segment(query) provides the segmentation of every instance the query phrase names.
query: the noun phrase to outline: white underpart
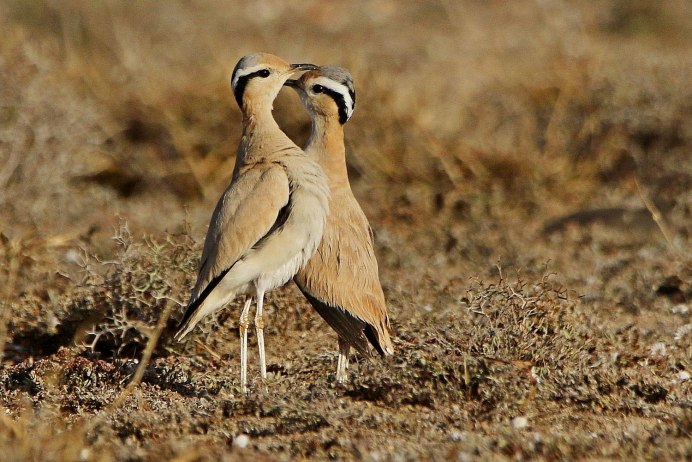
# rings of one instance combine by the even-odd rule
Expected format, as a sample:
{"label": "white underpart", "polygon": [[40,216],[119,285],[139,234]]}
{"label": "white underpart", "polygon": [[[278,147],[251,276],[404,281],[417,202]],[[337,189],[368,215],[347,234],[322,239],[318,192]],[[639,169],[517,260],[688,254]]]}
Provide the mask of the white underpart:
{"label": "white underpart", "polygon": [[349,92],[349,88],[347,86],[328,78],[324,77],[319,77],[311,81],[313,82],[340,94],[343,98],[346,105],[347,114],[347,118],[350,118],[353,112],[354,106],[354,102]]}
{"label": "white underpart", "polygon": [[231,85],[233,89],[235,89],[239,79],[244,76],[248,75],[263,69],[266,69],[267,65],[259,65],[255,66],[238,70],[232,77]]}
{"label": "white underpart", "polygon": [[258,290],[268,292],[287,283],[309,259],[314,253],[319,242],[308,242],[306,248],[300,250],[278,267],[274,267],[270,264],[266,264],[267,257],[266,252],[251,252],[244,261],[238,262],[227,274],[217,286],[210,296],[216,292],[222,297],[224,305],[232,300],[236,294],[252,294],[252,285]]}

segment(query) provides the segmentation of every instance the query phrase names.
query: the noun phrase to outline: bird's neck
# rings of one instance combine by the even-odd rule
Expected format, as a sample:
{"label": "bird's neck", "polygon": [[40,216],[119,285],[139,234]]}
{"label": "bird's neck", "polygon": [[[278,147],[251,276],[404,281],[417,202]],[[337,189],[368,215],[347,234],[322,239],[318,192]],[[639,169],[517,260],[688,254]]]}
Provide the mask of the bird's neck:
{"label": "bird's neck", "polygon": [[346,163],[343,126],[335,118],[329,117],[314,117],[312,124],[312,130],[305,149],[306,154],[310,157],[316,160],[328,176],[331,187],[349,185]]}
{"label": "bird's neck", "polygon": [[243,136],[253,136],[264,135],[273,132],[281,131],[272,114],[273,106],[271,102],[259,101],[247,101],[244,106],[243,111]]}
{"label": "bird's neck", "polygon": [[276,122],[272,114],[272,104],[261,102],[248,102],[245,106],[243,112],[243,132],[238,154],[238,161],[244,164],[255,162],[271,158],[273,153],[277,152],[289,145],[294,145],[280,128]]}

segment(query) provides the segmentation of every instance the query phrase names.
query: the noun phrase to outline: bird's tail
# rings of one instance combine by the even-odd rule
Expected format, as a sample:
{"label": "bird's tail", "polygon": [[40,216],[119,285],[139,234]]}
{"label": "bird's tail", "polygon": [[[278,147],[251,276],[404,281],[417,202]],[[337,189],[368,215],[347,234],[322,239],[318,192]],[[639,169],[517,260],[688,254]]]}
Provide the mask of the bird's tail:
{"label": "bird's tail", "polygon": [[365,327],[364,332],[365,336],[378,353],[382,356],[391,355],[394,353],[394,347],[389,333],[390,327],[388,318],[386,318],[384,323],[377,326],[369,324]]}
{"label": "bird's tail", "polygon": [[235,297],[235,293],[229,293],[224,295],[212,292],[210,293],[204,293],[195,300],[190,302],[184,315],[178,326],[177,330],[173,338],[177,341],[182,341],[187,334],[206,316],[220,309]]}
{"label": "bird's tail", "polygon": [[186,335],[191,331],[202,318],[204,316],[201,312],[201,310],[196,310],[191,312],[190,305],[179,325],[175,334],[174,339],[179,342],[183,340]]}
{"label": "bird's tail", "polygon": [[379,338],[382,348],[386,355],[390,355],[394,354],[394,346],[390,336],[390,329],[388,321],[386,327],[382,331]]}

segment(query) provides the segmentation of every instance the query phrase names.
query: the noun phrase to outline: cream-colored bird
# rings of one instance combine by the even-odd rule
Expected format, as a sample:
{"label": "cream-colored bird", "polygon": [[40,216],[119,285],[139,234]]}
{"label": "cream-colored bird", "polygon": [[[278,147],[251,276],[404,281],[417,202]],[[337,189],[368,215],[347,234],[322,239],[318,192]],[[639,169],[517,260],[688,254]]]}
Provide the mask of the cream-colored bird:
{"label": "cream-colored bird", "polygon": [[299,271],[294,279],[300,289],[316,310],[338,334],[339,351],[336,380],[342,383],[346,381],[350,347],[352,346],[363,355],[370,356],[368,342],[382,355],[392,354],[394,350],[389,333],[390,328],[385,300],[378,274],[378,265],[374,251],[373,235],[368,221],[352,192],[348,178],[346,165],[343,127],[352,115],[355,104],[355,92],[351,75],[344,68],[326,65],[318,70],[306,72],[299,80],[288,80],[286,84],[297,91],[312,120],[312,132],[304,149],[308,157],[317,161],[327,174],[331,193],[330,212],[319,248],[304,268]]}
{"label": "cream-colored bird", "polygon": [[272,116],[273,102],[287,79],[300,71],[317,68],[307,64],[289,64],[274,55],[256,52],[241,58],[232,74],[231,83],[235,98],[243,114],[243,130],[231,183],[220,199],[212,215],[202,254],[199,273],[184,316],[175,337],[179,342],[204,317],[219,310],[240,294],[247,296],[240,316],[241,362],[241,384],[243,391],[247,392],[247,334],[252,294],[256,297],[257,309],[255,319],[262,380],[266,379],[266,364],[264,348],[263,298],[265,293],[288,282],[314,253],[321,239],[328,211],[329,195],[327,179],[321,167],[289,139],[279,127]]}

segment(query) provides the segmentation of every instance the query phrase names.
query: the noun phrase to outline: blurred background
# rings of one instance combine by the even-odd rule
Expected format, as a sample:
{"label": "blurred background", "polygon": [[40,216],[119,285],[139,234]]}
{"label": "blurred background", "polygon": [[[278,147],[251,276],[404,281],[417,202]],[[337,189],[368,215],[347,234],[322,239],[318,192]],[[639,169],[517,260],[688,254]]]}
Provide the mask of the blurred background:
{"label": "blurred background", "polygon": [[[691,173],[690,138],[692,5],[684,0],[661,3],[642,1],[434,1],[412,2],[258,1],[98,2],[93,1],[1,1],[2,27],[0,101],[0,215],[6,236],[30,236],[61,243],[79,236],[104,253],[117,215],[127,220],[136,231],[177,231],[187,218],[195,235],[202,235],[211,208],[230,178],[241,125],[227,80],[239,57],[256,49],[274,53],[294,62],[336,63],[352,70],[358,91],[358,108],[347,129],[348,160],[356,191],[384,234],[399,224],[417,229],[431,258],[474,259],[478,250],[463,243],[492,224],[500,222],[506,231],[535,232],[556,218],[584,210],[609,209],[580,219],[616,222],[632,218],[625,228],[655,228],[640,196],[647,195],[677,226],[669,238],[687,240]],[[285,90],[276,104],[276,117],[294,139],[302,144],[310,127],[296,96]],[[444,216],[445,229],[425,230],[429,215]]]}
{"label": "blurred background", "polygon": [[[236,310],[227,310],[201,328],[188,344],[171,346],[163,340],[138,395],[108,424],[66,448],[74,452],[54,459],[86,460],[80,451],[113,444],[115,459],[134,460],[146,453],[176,455],[184,441],[215,444],[212,459],[229,450],[237,433],[257,431],[259,451],[283,451],[287,459],[314,450],[322,457],[369,457],[370,449],[442,459],[469,452],[482,458],[589,457],[639,459],[689,456],[692,269],[690,262],[692,207],[692,1],[596,0],[244,1],[0,0],[0,345],[7,341],[0,371],[0,402],[14,416],[0,419],[0,446],[46,458],[35,438],[54,448],[55,423],[99,413],[133,374],[116,355],[137,356],[168,298],[186,301],[213,206],[231,178],[242,121],[227,80],[238,59],[248,52],[267,51],[291,61],[342,65],[354,74],[358,107],[346,128],[348,166],[353,188],[373,226],[381,275],[396,339],[397,356],[389,362],[353,363],[361,372],[345,392],[330,387],[336,340],[292,285],[268,295],[269,361],[279,381],[270,388],[282,399],[276,412],[232,394],[237,360]],[[275,102],[275,119],[299,145],[306,141],[310,123],[296,95],[287,88]],[[542,440],[507,425],[523,414],[542,434]],[[430,452],[410,438],[413,421],[421,423]],[[15,421],[27,401],[43,413],[33,420]],[[357,438],[344,442],[342,423]],[[181,436],[164,442],[163,433]]]}

